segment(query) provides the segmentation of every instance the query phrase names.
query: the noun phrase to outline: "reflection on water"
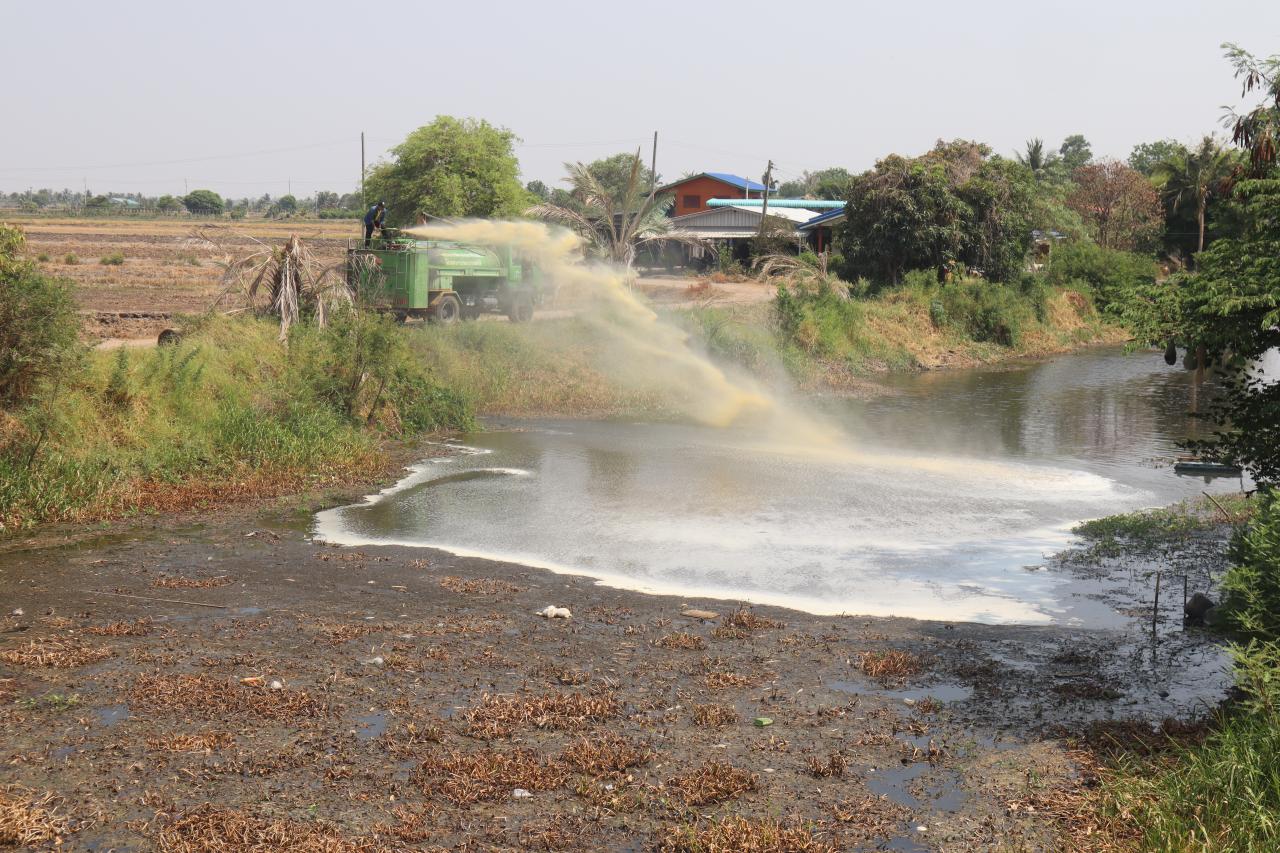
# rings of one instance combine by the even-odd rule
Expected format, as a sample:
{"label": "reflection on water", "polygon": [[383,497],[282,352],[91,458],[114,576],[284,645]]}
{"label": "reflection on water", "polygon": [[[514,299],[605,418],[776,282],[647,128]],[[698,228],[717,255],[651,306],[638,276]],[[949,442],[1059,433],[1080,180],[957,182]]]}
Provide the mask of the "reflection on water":
{"label": "reflection on water", "polygon": [[[886,379],[892,393],[869,401],[826,401],[826,413],[852,435],[845,448],[803,447],[743,427],[723,430],[692,426],[586,422],[521,424],[467,437],[470,453],[422,464],[399,486],[365,503],[320,514],[317,535],[347,544],[412,543],[590,574],[612,585],[654,591],[719,596],[782,604],[812,611],[997,622],[1111,624],[1117,617],[1077,582],[1042,567],[1043,557],[1069,542],[1068,527],[1078,520],[1198,494],[1205,482],[1178,478],[1160,464],[1198,424],[1187,417],[1192,376],[1151,355],[1095,351],[1013,369],[927,374]],[[1220,491],[1239,483],[1214,481]]]}

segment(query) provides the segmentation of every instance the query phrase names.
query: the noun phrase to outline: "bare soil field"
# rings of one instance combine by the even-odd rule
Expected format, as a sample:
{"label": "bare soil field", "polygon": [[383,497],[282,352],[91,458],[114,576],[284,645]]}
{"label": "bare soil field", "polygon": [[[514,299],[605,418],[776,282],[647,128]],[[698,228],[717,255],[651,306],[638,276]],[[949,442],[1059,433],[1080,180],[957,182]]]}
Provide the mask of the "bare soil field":
{"label": "bare soil field", "polygon": [[[146,344],[168,325],[171,315],[206,311],[222,291],[220,263],[245,255],[259,247],[258,241],[277,244],[296,232],[324,262],[340,263],[349,239],[361,237],[360,223],[340,220],[263,220],[196,222],[190,220],[62,219],[14,219],[26,232],[30,255],[48,258],[40,264],[45,273],[72,281],[84,318],[85,340],[125,346]],[[772,299],[773,287],[752,281],[714,283],[698,278],[662,275],[642,277],[637,287],[658,304],[748,304]],[[102,258],[118,254],[124,259],[118,264],[102,264]],[[538,317],[565,316],[552,306]]]}
{"label": "bare soil field", "polygon": [[[294,232],[303,236],[322,259],[340,262],[348,239],[360,236],[358,222],[328,220],[266,220],[195,222],[190,220],[56,219],[13,219],[26,232],[29,252],[33,257],[48,256],[39,264],[45,273],[72,281],[77,300],[85,315],[85,335],[87,340],[151,338],[168,324],[164,315],[201,312],[209,308],[222,289],[220,262],[247,254],[259,247],[256,241],[279,242]],[[103,264],[100,259],[117,254],[124,258],[120,264]]]}

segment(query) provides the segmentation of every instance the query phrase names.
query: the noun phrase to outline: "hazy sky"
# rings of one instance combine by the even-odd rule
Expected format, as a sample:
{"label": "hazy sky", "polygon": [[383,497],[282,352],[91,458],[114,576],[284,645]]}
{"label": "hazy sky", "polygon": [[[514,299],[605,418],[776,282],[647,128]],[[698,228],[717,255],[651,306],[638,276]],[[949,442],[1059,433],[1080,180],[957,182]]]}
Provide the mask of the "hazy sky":
{"label": "hazy sky", "polygon": [[973,137],[1007,154],[1035,135],[1056,146],[1065,134],[1084,133],[1098,155],[1126,156],[1134,143],[1167,137],[1189,140],[1221,128],[1222,106],[1239,103],[1239,90],[1218,46],[1229,39],[1260,55],[1280,52],[1280,3],[1275,0],[1112,0],[1108,2],[699,2],[526,2],[390,3],[268,2],[0,2],[0,69],[6,82],[0,148],[0,189],[63,188],[160,193],[207,187],[230,196],[352,190],[359,179],[359,133],[367,132],[369,162],[439,113],[482,118],[515,131],[524,180],[560,181],[564,160],[588,160],[648,145],[659,130],[658,171],[670,179],[688,171],[729,171],[759,179],[770,157],[781,181],[834,164],[861,171],[886,153],[920,154],[939,138]]}

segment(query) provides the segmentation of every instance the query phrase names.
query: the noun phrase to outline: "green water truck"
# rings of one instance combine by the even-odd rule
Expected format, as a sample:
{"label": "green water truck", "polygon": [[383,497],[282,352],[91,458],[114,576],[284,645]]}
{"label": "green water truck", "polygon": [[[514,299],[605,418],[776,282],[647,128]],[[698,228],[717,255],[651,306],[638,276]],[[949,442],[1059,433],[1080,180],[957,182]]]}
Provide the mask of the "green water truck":
{"label": "green water truck", "polygon": [[510,246],[491,246],[451,241],[419,240],[388,229],[382,238],[369,241],[354,241],[347,250],[347,281],[358,291],[382,305],[400,321],[415,317],[443,324],[476,319],[483,313],[502,313],[514,322],[530,321],[541,296],[541,275]]}

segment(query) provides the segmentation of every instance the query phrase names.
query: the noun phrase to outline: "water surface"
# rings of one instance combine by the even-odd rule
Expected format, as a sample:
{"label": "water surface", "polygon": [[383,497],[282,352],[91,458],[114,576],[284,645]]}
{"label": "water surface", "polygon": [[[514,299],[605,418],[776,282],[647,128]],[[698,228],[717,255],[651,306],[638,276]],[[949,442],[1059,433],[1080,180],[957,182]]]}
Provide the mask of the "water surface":
{"label": "water surface", "polygon": [[889,393],[868,401],[826,400],[817,405],[850,436],[837,447],[809,445],[790,434],[764,434],[754,428],[606,422],[508,422],[467,438],[459,455],[418,464],[401,484],[363,503],[319,514],[316,535],[339,543],[421,545],[595,576],[607,584],[646,591],[774,603],[814,612],[889,615],[996,623],[1110,625],[1119,617],[1079,579],[1045,566],[1045,557],[1071,543],[1070,527],[1079,520],[1240,486],[1238,481],[1178,478],[1169,467],[1179,441],[1199,428],[1187,410],[1210,389],[1195,389],[1191,373],[1166,366],[1157,354],[1096,350],[1011,368],[895,376],[885,380]]}

